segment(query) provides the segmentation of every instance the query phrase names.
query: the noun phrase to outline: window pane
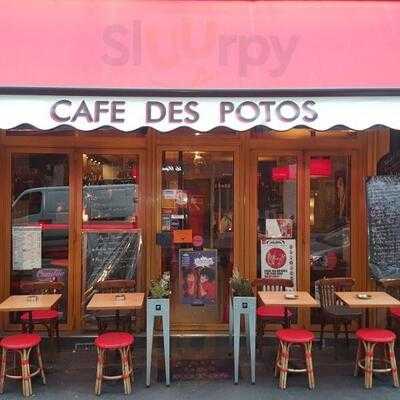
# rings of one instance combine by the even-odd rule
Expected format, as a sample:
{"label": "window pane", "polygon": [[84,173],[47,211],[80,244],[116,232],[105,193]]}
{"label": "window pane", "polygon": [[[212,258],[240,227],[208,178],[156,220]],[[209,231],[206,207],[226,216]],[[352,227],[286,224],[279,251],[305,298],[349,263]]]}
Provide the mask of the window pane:
{"label": "window pane", "polygon": [[270,277],[291,279],[296,287],[296,228],[297,206],[297,158],[287,156],[279,157],[261,156],[258,160],[258,256],[257,266],[259,277]]}
{"label": "window pane", "polygon": [[[351,212],[350,207],[351,179],[350,156],[331,156],[329,157],[311,157],[310,162],[310,248],[311,278],[310,286],[313,293],[315,289],[315,281],[325,277],[343,277],[351,275],[350,252],[350,220]],[[314,310],[312,314],[312,323],[319,323],[318,313]],[[318,298],[318,289],[315,294]]]}
{"label": "window pane", "polygon": [[[59,281],[64,283],[63,297],[59,309],[62,313],[62,322],[66,322],[67,316],[68,271],[69,267],[68,252],[68,221],[69,199],[69,168],[67,155],[43,154],[13,154],[11,166],[12,182],[12,253],[11,294],[22,294],[21,285],[27,282],[38,281]],[[11,322],[19,322],[17,315],[11,315]]]}

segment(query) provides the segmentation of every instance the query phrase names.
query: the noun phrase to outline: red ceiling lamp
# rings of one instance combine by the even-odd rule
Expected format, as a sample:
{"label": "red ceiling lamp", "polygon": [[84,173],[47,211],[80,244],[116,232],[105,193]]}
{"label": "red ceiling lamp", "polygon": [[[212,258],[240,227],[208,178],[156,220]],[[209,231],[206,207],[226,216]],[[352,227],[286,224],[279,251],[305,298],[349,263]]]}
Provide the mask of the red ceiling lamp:
{"label": "red ceiling lamp", "polygon": [[330,159],[331,158],[311,158],[310,163],[310,178],[327,178],[331,176],[332,174],[332,163]]}
{"label": "red ceiling lamp", "polygon": [[272,168],[272,180],[276,182],[280,182],[285,181],[289,179],[289,166],[279,166],[281,167],[276,167]]}
{"label": "red ceiling lamp", "polygon": [[288,180],[294,180],[296,179],[297,169],[297,164],[291,164],[289,165],[276,167],[272,168],[272,180],[276,182],[280,182]]}
{"label": "red ceiling lamp", "polygon": [[[332,173],[332,163],[330,158],[311,158],[310,163],[310,179],[327,178],[331,177]],[[291,165],[280,166],[272,168],[272,180],[275,182],[281,182],[289,180],[295,180],[297,171],[297,164],[289,164]]]}

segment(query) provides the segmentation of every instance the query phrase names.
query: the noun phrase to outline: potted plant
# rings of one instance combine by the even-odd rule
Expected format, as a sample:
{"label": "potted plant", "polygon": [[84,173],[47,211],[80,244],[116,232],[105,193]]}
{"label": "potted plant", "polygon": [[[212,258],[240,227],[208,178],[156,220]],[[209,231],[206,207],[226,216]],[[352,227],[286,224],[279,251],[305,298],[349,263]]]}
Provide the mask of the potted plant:
{"label": "potted plant", "polygon": [[246,278],[240,275],[239,271],[234,268],[232,277],[230,279],[230,284],[232,299],[231,298],[232,304],[233,312],[248,313],[244,311],[250,308],[255,309],[256,303],[256,298],[254,295],[250,281]]}
{"label": "potted plant", "polygon": [[149,290],[149,298],[152,299],[169,299],[170,293],[171,295],[170,286],[170,274],[169,272],[165,272],[157,279],[152,280],[151,283]]}
{"label": "potted plant", "polygon": [[146,332],[147,340],[146,349],[147,354],[146,377],[146,385],[150,386],[151,361],[152,353],[153,339],[155,318],[161,316],[163,332],[164,350],[166,385],[169,386],[170,382],[170,296],[171,292],[170,287],[170,272],[165,272],[157,279],[152,280],[149,290],[149,295],[147,301],[147,325]]}

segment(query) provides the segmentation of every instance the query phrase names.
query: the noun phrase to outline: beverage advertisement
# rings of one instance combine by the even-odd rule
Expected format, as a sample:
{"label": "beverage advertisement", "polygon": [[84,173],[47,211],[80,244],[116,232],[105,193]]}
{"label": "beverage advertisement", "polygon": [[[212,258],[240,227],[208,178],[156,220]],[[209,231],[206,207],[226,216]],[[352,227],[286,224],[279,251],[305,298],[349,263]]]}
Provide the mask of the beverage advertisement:
{"label": "beverage advertisement", "polygon": [[187,249],[179,249],[180,291],[181,304],[202,305],[215,305],[217,300],[217,260],[218,254],[216,249],[199,250]]}
{"label": "beverage advertisement", "polygon": [[271,239],[261,241],[261,274],[262,278],[279,278],[292,280],[296,289],[296,243],[295,239]]}

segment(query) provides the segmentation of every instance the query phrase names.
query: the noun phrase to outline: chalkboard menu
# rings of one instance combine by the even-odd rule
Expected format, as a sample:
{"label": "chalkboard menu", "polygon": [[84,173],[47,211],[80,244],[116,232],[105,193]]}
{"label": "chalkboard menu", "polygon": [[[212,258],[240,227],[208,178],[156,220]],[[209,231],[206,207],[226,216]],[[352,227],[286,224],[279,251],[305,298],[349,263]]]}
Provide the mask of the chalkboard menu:
{"label": "chalkboard menu", "polygon": [[85,232],[83,250],[83,260],[86,272],[85,298],[89,299],[97,282],[112,279],[135,279],[137,268],[139,261],[142,241],[140,230],[134,230],[123,232]]}
{"label": "chalkboard menu", "polygon": [[368,256],[371,275],[376,279],[400,278],[400,176],[375,176],[368,178],[366,185],[367,207],[368,233]]}

